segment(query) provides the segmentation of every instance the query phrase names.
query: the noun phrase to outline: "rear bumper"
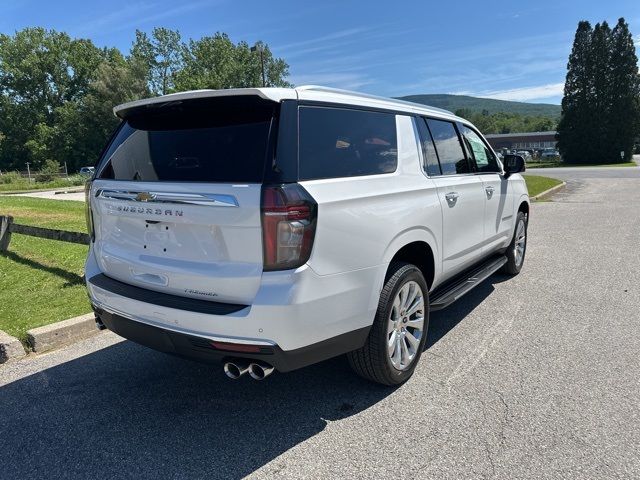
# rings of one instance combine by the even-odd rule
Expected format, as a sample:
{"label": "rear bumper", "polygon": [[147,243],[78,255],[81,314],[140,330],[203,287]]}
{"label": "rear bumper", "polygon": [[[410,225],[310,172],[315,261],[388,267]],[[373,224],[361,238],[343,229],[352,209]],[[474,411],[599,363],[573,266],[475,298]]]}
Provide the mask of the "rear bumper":
{"label": "rear bumper", "polygon": [[[379,299],[379,289],[376,285],[379,267],[329,276],[320,276],[307,266],[288,272],[268,272],[263,274],[260,288],[251,305],[231,305],[199,300],[187,299],[188,305],[184,305],[184,297],[174,297],[175,303],[164,294],[108,281],[92,281],[104,276],[95,262],[94,253],[90,251],[85,269],[88,292],[93,305],[100,311],[116,319],[121,318],[129,321],[109,324],[110,319],[105,315],[104,325],[125,337],[146,345],[147,341],[130,328],[117,326],[132,322],[140,325],[142,330],[153,332],[157,329],[165,333],[152,336],[165,339],[160,342],[153,341],[151,347],[177,354],[194,357],[191,346],[185,350],[183,342],[172,343],[171,338],[190,338],[267,347],[272,349],[276,368],[286,371],[361,347],[372,324]],[[208,346],[203,359],[218,357],[220,352],[210,351]]]}
{"label": "rear bumper", "polygon": [[210,340],[199,336],[189,335],[149,325],[98,309],[96,313],[107,328],[119,335],[140,344],[162,352],[206,363],[217,363],[226,358],[245,358],[249,360],[261,360],[272,365],[280,372],[285,372],[301,368],[356,349],[363,345],[369,332],[369,327],[350,332],[321,342],[291,351],[283,351],[278,345],[268,346],[262,346],[259,353],[247,353],[233,352],[217,349]]}

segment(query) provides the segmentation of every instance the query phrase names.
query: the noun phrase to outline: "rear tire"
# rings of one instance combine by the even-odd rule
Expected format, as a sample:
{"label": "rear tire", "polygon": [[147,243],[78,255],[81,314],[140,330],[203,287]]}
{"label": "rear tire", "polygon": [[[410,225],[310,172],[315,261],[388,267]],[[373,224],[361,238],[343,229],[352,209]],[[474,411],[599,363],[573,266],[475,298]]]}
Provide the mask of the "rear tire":
{"label": "rear tire", "polygon": [[507,274],[511,275],[515,275],[519,274],[523,266],[526,253],[527,241],[527,228],[528,224],[527,217],[523,212],[519,211],[517,215],[516,220],[513,239],[507,249],[506,254],[508,261],[504,266],[502,271]]}
{"label": "rear tire", "polygon": [[412,375],[419,361],[426,342],[429,319],[429,307],[428,288],[421,271],[414,265],[402,262],[394,262],[390,265],[388,276],[381,294],[374,322],[366,342],[363,347],[348,354],[348,360],[353,370],[359,375],[371,381],[386,385],[398,385],[408,380]]}

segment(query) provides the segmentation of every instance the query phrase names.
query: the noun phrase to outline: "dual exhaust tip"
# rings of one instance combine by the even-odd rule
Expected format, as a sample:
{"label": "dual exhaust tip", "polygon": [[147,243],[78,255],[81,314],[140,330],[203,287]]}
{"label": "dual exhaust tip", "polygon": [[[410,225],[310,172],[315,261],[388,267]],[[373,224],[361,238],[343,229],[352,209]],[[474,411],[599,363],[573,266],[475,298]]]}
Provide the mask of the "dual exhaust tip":
{"label": "dual exhaust tip", "polygon": [[235,360],[224,362],[224,371],[227,376],[228,377],[235,380],[247,373],[255,380],[263,380],[274,372],[274,367],[264,362],[258,362],[258,361],[249,363],[239,359],[233,359]]}

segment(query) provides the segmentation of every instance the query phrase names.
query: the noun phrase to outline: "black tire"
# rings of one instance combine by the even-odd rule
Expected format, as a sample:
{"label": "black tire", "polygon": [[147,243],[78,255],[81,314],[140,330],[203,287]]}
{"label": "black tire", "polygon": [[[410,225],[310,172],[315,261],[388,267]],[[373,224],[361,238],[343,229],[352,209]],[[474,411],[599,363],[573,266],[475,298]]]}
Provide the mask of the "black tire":
{"label": "black tire", "polygon": [[[515,275],[519,274],[523,266],[526,254],[527,238],[527,230],[528,224],[527,217],[523,212],[519,211],[516,218],[514,232],[512,240],[505,254],[508,260],[502,269],[503,273],[511,275]],[[516,245],[518,229],[521,222],[524,224],[524,250],[522,254],[522,257],[519,263],[517,262]]]}
{"label": "black tire", "polygon": [[[419,361],[426,342],[429,322],[429,306],[428,287],[420,270],[414,265],[402,262],[393,262],[390,266],[386,281],[381,294],[374,322],[366,342],[363,347],[348,354],[348,360],[353,370],[359,375],[371,381],[390,386],[402,384],[411,377]],[[400,289],[409,281],[414,281],[420,286],[424,301],[424,326],[417,351],[409,366],[402,370],[395,369],[388,354],[388,336],[387,323],[390,316],[394,300]]]}

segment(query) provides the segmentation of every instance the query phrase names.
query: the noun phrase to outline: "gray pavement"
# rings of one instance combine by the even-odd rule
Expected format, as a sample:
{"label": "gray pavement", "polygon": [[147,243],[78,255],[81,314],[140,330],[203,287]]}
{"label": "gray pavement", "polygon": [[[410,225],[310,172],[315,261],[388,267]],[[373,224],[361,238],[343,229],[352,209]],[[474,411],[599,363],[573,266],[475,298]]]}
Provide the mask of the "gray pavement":
{"label": "gray pavement", "polygon": [[514,279],[496,275],[448,309],[432,315],[428,348],[413,378],[399,389],[383,388],[357,379],[340,358],[288,374],[275,374],[264,382],[226,380],[220,368],[201,365],[159,354],[105,332],[70,348],[0,366],[0,478],[99,478],[403,478],[640,478],[640,255],[640,178],[579,178],[565,194],[532,207],[528,252],[523,272]]}
{"label": "gray pavement", "polygon": [[83,190],[77,191],[73,191],[66,193],[60,193],[66,190],[59,190],[57,191],[50,191],[32,192],[16,194],[13,195],[37,198],[53,199],[56,200],[62,200],[85,201],[85,195]]}

